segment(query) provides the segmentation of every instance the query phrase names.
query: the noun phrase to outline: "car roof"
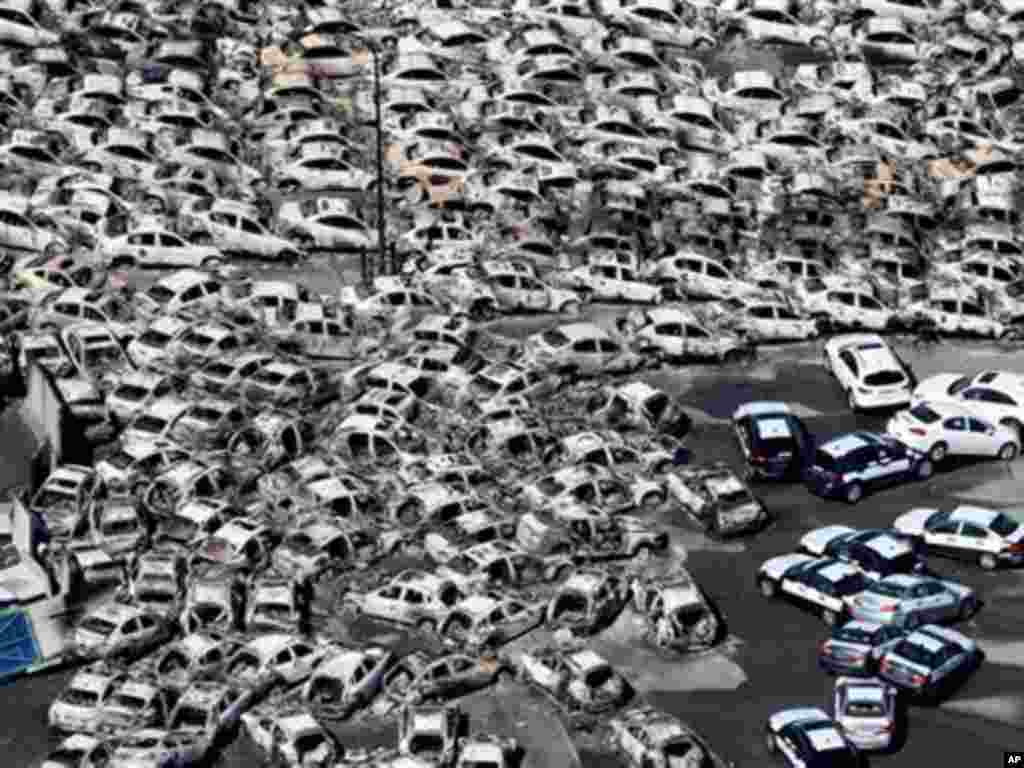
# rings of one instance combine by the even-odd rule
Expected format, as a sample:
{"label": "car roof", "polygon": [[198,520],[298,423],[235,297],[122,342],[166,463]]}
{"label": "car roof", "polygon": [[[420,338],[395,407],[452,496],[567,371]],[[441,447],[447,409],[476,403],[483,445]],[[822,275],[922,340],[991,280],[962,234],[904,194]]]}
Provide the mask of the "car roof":
{"label": "car roof", "polygon": [[1001,512],[969,505],[962,505],[955,508],[949,517],[952,520],[967,522],[986,528],[996,519]]}
{"label": "car roof", "polygon": [[863,545],[885,558],[895,558],[913,552],[913,548],[907,541],[886,533],[870,538]]}
{"label": "car roof", "polygon": [[834,458],[839,458],[847,455],[861,448],[879,443],[877,438],[871,439],[866,438],[867,433],[861,432],[852,432],[835,438],[823,444],[820,449]]}

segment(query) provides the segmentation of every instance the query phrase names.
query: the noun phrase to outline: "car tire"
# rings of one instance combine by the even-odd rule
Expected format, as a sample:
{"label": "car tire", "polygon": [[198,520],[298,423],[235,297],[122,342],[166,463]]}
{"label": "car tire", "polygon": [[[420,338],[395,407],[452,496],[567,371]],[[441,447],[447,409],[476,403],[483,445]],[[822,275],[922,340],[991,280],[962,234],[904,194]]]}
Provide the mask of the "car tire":
{"label": "car tire", "polygon": [[931,461],[925,460],[919,464],[915,474],[916,479],[922,481],[929,479],[934,473],[934,467]]}
{"label": "car tire", "polygon": [[995,571],[998,565],[998,558],[992,553],[984,553],[979,556],[978,561],[980,567],[987,571]]}
{"label": "car tire", "polygon": [[641,501],[641,505],[644,510],[648,512],[656,511],[664,502],[663,494],[653,491],[645,493]]}
{"label": "car tire", "polygon": [[946,443],[942,442],[939,442],[932,446],[928,453],[929,460],[934,464],[939,464],[945,459],[948,453],[948,447]]}
{"label": "car tire", "polygon": [[856,482],[847,487],[844,498],[847,503],[853,505],[857,504],[864,497],[864,491],[863,487],[860,483]]}
{"label": "car tire", "polygon": [[761,595],[766,598],[773,598],[777,595],[778,587],[776,583],[770,579],[766,578],[763,578],[759,580],[758,584]]}
{"label": "car tire", "polygon": [[1015,460],[1018,454],[1018,447],[1013,443],[1005,443],[1000,449],[998,453],[998,459],[1009,462]]}
{"label": "car tire", "polygon": [[972,618],[978,610],[978,605],[976,599],[973,597],[967,597],[961,604],[958,616],[959,621],[966,621]]}
{"label": "car tire", "polygon": [[574,301],[570,301],[562,306],[561,313],[569,317],[579,317],[581,310],[581,306],[579,302]]}

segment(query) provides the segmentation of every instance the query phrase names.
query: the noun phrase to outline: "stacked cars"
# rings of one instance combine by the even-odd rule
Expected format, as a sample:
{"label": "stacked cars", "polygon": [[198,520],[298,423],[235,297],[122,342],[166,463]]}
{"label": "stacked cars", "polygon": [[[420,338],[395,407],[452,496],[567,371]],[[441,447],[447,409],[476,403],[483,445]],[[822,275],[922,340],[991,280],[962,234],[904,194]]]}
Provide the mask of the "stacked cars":
{"label": "stacked cars", "polygon": [[[492,683],[508,668],[484,655],[525,636],[556,629],[597,637],[622,614],[638,615],[647,639],[663,650],[707,649],[723,636],[722,619],[687,572],[644,572],[651,560],[683,559],[676,532],[722,538],[761,531],[780,516],[730,464],[688,464],[700,434],[673,387],[676,368],[692,361],[721,363],[741,377],[759,347],[826,336],[822,358],[852,412],[907,406],[882,435],[862,428],[818,443],[793,404],[761,399],[727,411],[750,479],[801,479],[813,494],[858,504],[874,487],[928,478],[951,455],[1017,458],[1024,426],[1024,385],[1009,371],[938,375],[919,382],[885,335],[909,328],[1010,339],[1022,332],[1019,293],[1024,257],[1012,201],[1019,188],[1020,93],[1012,84],[1018,57],[998,29],[1016,29],[1016,11],[986,6],[986,24],[957,4],[929,10],[887,2],[750,3],[436,3],[413,7],[144,8],[127,0],[99,10],[18,4],[0,25],[0,38],[21,48],[1,60],[0,255],[3,400],[20,397],[45,369],[84,458],[51,470],[22,502],[45,522],[60,573],[34,568],[12,543],[5,572],[12,603],[122,586],[91,603],[73,634],[73,656],[118,667],[78,681],[53,718],[77,733],[99,718],[112,743],[69,742],[66,760],[152,761],[219,741],[235,720],[276,760],[307,764],[353,760],[318,722],[361,712],[413,667],[408,698],[451,698]],[[836,627],[830,650],[854,647],[892,685],[926,690],[977,656],[970,640],[931,629],[936,621],[972,616],[978,597],[921,571],[901,536],[850,530],[807,538],[802,552],[770,560],[758,571],[758,589],[808,602]],[[574,713],[617,718],[616,749],[634,765],[699,761],[707,751],[687,726],[643,704],[624,712],[631,684],[593,648],[528,653],[514,673]],[[931,552],[976,560],[985,570],[1021,561],[1020,527],[1002,512],[963,507],[951,512],[914,509],[893,525]],[[771,743],[792,760],[847,760],[869,703],[866,685],[837,692],[835,722],[815,709],[770,720]],[[444,761],[469,766],[508,755],[508,744],[481,737],[460,747],[451,711],[407,714],[398,752],[418,760],[417,733],[434,734]],[[342,612],[354,622],[391,621],[412,644],[448,643],[447,655],[419,662],[349,636],[326,619]],[[797,67],[744,64],[732,51],[783,43],[813,59]],[[170,696],[141,672],[152,654],[175,648],[163,676],[183,687],[176,720]],[[309,685],[305,702],[286,715],[258,709],[255,699]],[[306,274],[334,270],[326,288],[299,284],[296,265]],[[724,50],[739,63],[721,71],[709,57]],[[505,337],[490,320],[526,322]],[[913,631],[891,648],[891,623]]]}

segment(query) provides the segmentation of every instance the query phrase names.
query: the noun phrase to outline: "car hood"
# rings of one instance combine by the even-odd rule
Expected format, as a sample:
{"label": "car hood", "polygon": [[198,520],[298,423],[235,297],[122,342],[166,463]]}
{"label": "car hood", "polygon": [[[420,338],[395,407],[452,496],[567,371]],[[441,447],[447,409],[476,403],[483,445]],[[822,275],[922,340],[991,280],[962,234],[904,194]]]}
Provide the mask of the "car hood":
{"label": "car hood", "polygon": [[958,379],[962,378],[963,374],[951,373],[939,373],[920,381],[912,393],[915,400],[929,399],[942,400],[949,400],[954,398],[948,394],[948,390]]}

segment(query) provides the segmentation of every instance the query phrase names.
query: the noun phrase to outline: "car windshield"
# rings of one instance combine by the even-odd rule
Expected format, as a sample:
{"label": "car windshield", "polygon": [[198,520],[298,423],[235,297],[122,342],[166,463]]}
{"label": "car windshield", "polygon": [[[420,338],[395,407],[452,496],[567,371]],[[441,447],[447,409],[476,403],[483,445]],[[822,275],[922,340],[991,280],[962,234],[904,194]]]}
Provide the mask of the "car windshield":
{"label": "car windshield", "polygon": [[886,582],[880,582],[873,584],[867,592],[885,597],[901,599],[905,597],[909,588],[903,585]]}
{"label": "car windshield", "polygon": [[85,618],[80,625],[80,628],[91,633],[99,634],[106,636],[110,634],[116,629],[116,625],[102,618],[95,616]]}
{"label": "car windshield", "polygon": [[87,367],[97,367],[107,364],[120,362],[122,358],[122,353],[119,347],[112,345],[104,345],[87,349],[85,353],[84,360]]}
{"label": "car windshield", "polygon": [[118,692],[111,697],[110,704],[119,707],[135,710],[141,710],[145,708],[147,703],[143,698],[130,694]]}
{"label": "car windshield", "polygon": [[136,418],[131,427],[133,431],[145,432],[157,435],[161,434],[167,425],[166,421],[154,416],[144,414]]}
{"label": "car windshield", "polygon": [[834,586],[838,594],[845,595],[849,595],[864,591],[868,587],[870,583],[862,573],[852,573],[835,582]]}
{"label": "car windshield", "polygon": [[128,519],[122,519],[109,521],[105,521],[102,526],[102,534],[109,536],[132,534],[136,533],[140,530],[140,525],[137,519],[132,518]]}
{"label": "car windshield", "polygon": [[139,342],[146,346],[157,348],[163,348],[171,340],[171,336],[154,329],[149,329],[139,336]]}
{"label": "car windshield", "polygon": [[994,518],[990,525],[991,530],[998,535],[1004,537],[1010,536],[1017,531],[1020,525],[1005,514],[1001,513]]}
{"label": "car windshield", "polygon": [[905,381],[905,376],[902,372],[894,370],[885,370],[868,374],[864,379],[864,383],[871,386],[886,386],[900,384]]}
{"label": "car windshield", "polygon": [[146,388],[137,385],[127,384],[121,384],[111,395],[116,398],[133,402],[138,402],[142,400],[147,396],[148,392]]}
{"label": "car windshield", "polygon": [[135,459],[129,454],[123,451],[119,451],[106,458],[106,462],[117,469],[126,469],[132,465]]}
{"label": "car windshield", "polygon": [[922,646],[909,641],[904,641],[899,644],[895,650],[895,654],[904,659],[912,663],[919,664],[929,669],[933,667],[933,662],[936,656],[933,652]]}
{"label": "car windshield", "polygon": [[147,290],[146,295],[160,305],[164,305],[170,302],[175,296],[174,291],[167,287],[158,283],[152,286]]}
{"label": "car windshield", "polygon": [[543,333],[541,337],[544,343],[551,347],[558,348],[566,345],[571,341],[564,333],[557,329],[552,329]]}
{"label": "car windshield", "polygon": [[95,706],[99,701],[99,695],[97,692],[75,688],[70,688],[61,695],[60,700],[64,703],[73,706]]}
{"label": "car windshield", "polygon": [[176,729],[204,729],[208,726],[206,713],[202,710],[194,707],[180,707],[176,713],[171,724],[171,728]]}
{"label": "car windshield", "polygon": [[941,415],[932,410],[925,402],[912,407],[909,412],[911,416],[918,421],[925,424],[932,424],[941,419]]}
{"label": "car windshield", "polygon": [[446,566],[455,572],[464,575],[471,575],[476,569],[476,562],[466,555],[459,555],[446,563]]}

